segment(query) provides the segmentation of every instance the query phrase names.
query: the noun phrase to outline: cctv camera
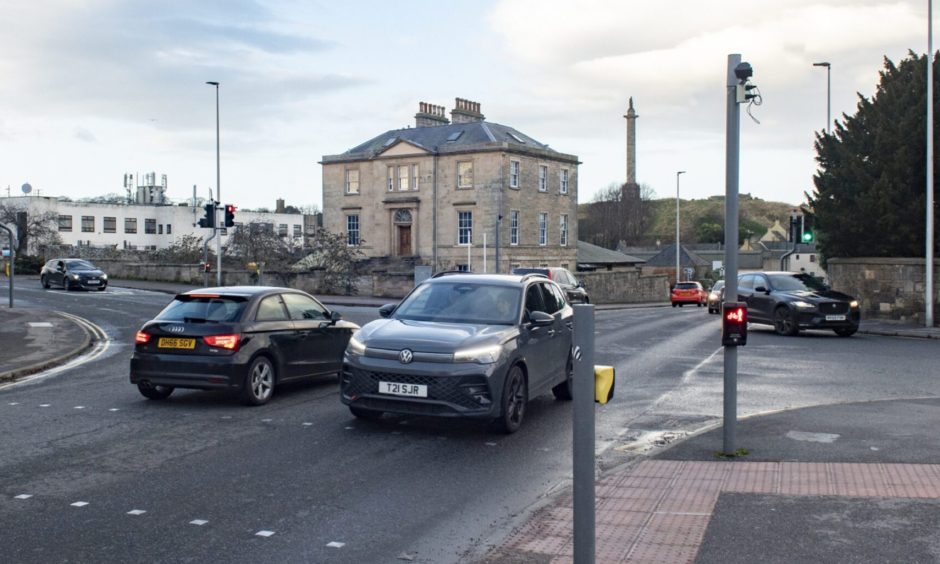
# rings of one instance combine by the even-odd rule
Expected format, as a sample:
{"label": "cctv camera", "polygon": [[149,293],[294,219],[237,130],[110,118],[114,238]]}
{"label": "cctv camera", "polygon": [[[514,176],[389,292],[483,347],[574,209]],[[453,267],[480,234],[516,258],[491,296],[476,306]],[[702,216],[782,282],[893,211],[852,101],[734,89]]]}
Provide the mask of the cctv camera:
{"label": "cctv camera", "polygon": [[736,66],[734,71],[736,76],[739,80],[743,82],[753,76],[753,70],[750,64],[746,62],[742,62]]}

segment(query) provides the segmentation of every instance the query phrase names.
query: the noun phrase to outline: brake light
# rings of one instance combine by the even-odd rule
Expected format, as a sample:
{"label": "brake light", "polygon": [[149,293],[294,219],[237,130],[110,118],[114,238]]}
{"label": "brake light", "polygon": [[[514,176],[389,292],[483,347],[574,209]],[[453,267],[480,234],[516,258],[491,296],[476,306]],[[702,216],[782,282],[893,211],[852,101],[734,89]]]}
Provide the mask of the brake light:
{"label": "brake light", "polygon": [[149,342],[151,338],[151,335],[142,331],[138,331],[135,336],[135,344],[145,344]]}
{"label": "brake light", "polygon": [[207,345],[228,350],[237,350],[240,344],[241,338],[241,334],[225,334],[223,335],[205,336],[203,339]]}
{"label": "brake light", "polygon": [[548,274],[548,278],[549,280],[553,280],[553,273],[551,269],[548,269],[547,274]]}

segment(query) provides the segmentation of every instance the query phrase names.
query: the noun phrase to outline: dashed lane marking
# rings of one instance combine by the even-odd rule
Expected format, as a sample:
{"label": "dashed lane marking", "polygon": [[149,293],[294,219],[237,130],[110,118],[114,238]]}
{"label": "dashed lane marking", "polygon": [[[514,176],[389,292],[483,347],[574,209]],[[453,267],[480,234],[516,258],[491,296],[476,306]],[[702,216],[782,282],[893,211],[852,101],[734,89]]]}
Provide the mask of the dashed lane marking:
{"label": "dashed lane marking", "polygon": [[49,322],[28,322],[29,327],[40,328],[49,328],[53,327],[53,324]]}
{"label": "dashed lane marking", "polygon": [[19,402],[9,402],[8,405],[13,406],[19,405]]}
{"label": "dashed lane marking", "polygon": [[256,532],[254,536],[269,537],[275,534],[273,531],[263,530]]}
{"label": "dashed lane marking", "polygon": [[16,496],[15,495],[14,499],[23,500],[28,499],[32,497],[32,494],[21,494]]}
{"label": "dashed lane marking", "polygon": [[345,546],[345,543],[341,542],[333,541],[329,543],[325,546],[332,548],[341,548]]}
{"label": "dashed lane marking", "polygon": [[74,507],[83,507],[89,505],[89,503],[87,502],[82,501],[78,501],[71,504],[70,505]]}
{"label": "dashed lane marking", "polygon": [[39,407],[44,408],[49,407],[52,405],[50,404],[39,404]]}
{"label": "dashed lane marking", "polygon": [[145,510],[133,509],[135,510],[128,511],[127,514],[129,515],[138,516],[146,513],[146,510]]}
{"label": "dashed lane marking", "polygon": [[111,408],[107,411],[112,412],[116,412],[121,410],[118,408]]}
{"label": "dashed lane marking", "polygon": [[305,426],[311,426],[314,424],[311,422],[303,422],[302,425]]}
{"label": "dashed lane marking", "polygon": [[202,526],[208,523],[210,521],[200,519],[196,519],[191,521],[188,523],[194,525],[198,526]]}
{"label": "dashed lane marking", "polygon": [[85,406],[81,406],[81,405],[79,406],[75,406],[74,409],[79,410],[85,409]]}

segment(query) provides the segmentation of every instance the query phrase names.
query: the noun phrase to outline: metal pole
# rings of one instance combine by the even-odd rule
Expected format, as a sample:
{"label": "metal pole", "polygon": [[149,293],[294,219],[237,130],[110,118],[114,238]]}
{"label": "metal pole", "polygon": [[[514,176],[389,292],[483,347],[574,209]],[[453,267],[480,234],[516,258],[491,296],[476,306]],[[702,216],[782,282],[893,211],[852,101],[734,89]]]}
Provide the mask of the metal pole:
{"label": "metal pole", "polygon": [[483,273],[487,273],[487,238],[486,233],[483,233]]}
{"label": "metal pole", "polygon": [[932,0],[928,0],[928,43],[927,66],[927,153],[926,188],[927,192],[926,207],[926,262],[925,285],[925,325],[929,328],[933,327],[934,323],[933,311],[934,307],[933,293],[934,249],[934,151],[933,143],[934,135],[933,107],[933,63],[934,55],[932,43]]}
{"label": "metal pole", "polygon": [[[725,302],[737,301],[738,247],[738,209],[740,130],[739,106],[736,100],[736,88],[738,81],[735,75],[735,69],[741,62],[741,54],[729,54],[728,59],[727,92],[726,148],[725,246]],[[735,429],[737,406],[737,346],[724,346],[723,408],[723,452],[729,456],[735,453]]]}
{"label": "metal pole", "polygon": [[592,564],[595,557],[595,425],[594,400],[594,305],[588,304],[573,305],[574,312],[573,353],[574,357],[573,394],[573,504],[574,564]]}
{"label": "metal pole", "polygon": [[677,185],[676,196],[676,285],[680,282],[681,278],[680,273],[680,205],[679,198],[680,188],[679,190],[680,183],[679,179],[681,174],[685,173],[685,171],[677,171],[676,176],[677,180],[676,185]]}
{"label": "metal pole", "polygon": [[9,308],[13,309],[14,282],[15,268],[15,256],[14,235],[12,230],[4,225],[0,225],[0,227],[7,232],[9,238],[10,260],[9,292]]}
{"label": "metal pole", "polygon": [[221,236],[220,227],[218,227],[218,208],[221,203],[220,176],[220,148],[219,89],[220,83],[216,81],[208,81],[207,84],[215,86],[216,95],[216,144],[217,162],[216,205],[214,221],[214,235],[218,233],[217,244],[217,285],[222,286],[222,259]]}
{"label": "metal pole", "polygon": [[821,62],[817,63],[813,63],[813,66],[818,67],[825,67],[827,71],[827,115],[826,128],[827,134],[831,134],[831,63],[827,62]]}

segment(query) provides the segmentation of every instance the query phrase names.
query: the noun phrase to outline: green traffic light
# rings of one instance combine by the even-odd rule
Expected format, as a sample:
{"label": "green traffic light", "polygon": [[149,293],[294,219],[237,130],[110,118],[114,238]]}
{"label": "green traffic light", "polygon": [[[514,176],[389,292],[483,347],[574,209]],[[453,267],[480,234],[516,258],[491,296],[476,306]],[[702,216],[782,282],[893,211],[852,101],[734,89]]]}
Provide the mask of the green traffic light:
{"label": "green traffic light", "polygon": [[802,236],[802,241],[805,243],[809,243],[813,241],[813,233],[809,232],[804,232]]}

